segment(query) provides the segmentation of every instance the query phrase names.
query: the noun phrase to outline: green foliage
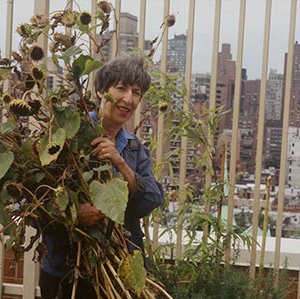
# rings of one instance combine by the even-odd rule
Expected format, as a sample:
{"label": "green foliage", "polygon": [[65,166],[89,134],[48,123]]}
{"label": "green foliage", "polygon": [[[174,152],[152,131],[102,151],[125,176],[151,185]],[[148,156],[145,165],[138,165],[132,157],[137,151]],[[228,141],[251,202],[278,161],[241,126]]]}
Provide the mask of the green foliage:
{"label": "green foliage", "polygon": [[[259,281],[250,279],[249,268],[237,268],[234,264],[239,255],[241,247],[251,248],[253,241],[251,237],[241,234],[248,223],[247,215],[237,216],[237,226],[228,231],[226,222],[222,217],[222,210],[226,204],[225,187],[229,185],[228,180],[221,176],[221,167],[215,155],[217,146],[214,142],[218,129],[219,120],[224,115],[223,106],[210,110],[204,105],[199,111],[192,110],[192,106],[188,112],[182,110],[186,91],[180,78],[176,80],[171,76],[162,75],[163,79],[155,81],[147,98],[150,111],[156,110],[165,115],[165,128],[164,137],[177,143],[177,148],[166,154],[162,163],[155,168],[158,173],[164,171],[166,176],[174,177],[174,166],[178,167],[180,160],[180,143],[182,137],[187,137],[189,146],[195,147],[198,151],[193,158],[197,168],[201,168],[200,175],[203,183],[206,177],[210,175],[212,183],[210,186],[189,184],[168,190],[166,194],[166,201],[164,209],[161,213],[155,213],[155,218],[164,228],[159,235],[169,236],[169,241],[157,248],[155,252],[149,251],[151,266],[151,271],[155,277],[159,279],[173,297],[183,299],[198,298],[222,299],[231,298],[286,298],[289,283],[286,277],[280,277],[284,283],[280,283],[278,290],[274,286],[275,277],[271,275]],[[174,255],[177,240],[174,236],[179,229],[183,229],[184,241],[184,252],[181,260],[175,260]],[[225,254],[230,244],[232,259],[230,265],[224,260]],[[149,137],[150,147],[155,149],[157,145],[157,140]],[[171,201],[177,202],[175,211],[169,212],[169,205]],[[204,209],[204,204],[210,208],[211,213],[207,213]],[[206,237],[200,236],[205,228],[208,232]],[[174,185],[178,185],[178,180],[174,180]],[[185,202],[179,202],[183,197]],[[158,101],[163,97],[163,102]]]}
{"label": "green foliage", "polygon": [[114,178],[107,183],[103,184],[98,181],[93,180],[90,186],[90,191],[91,199],[95,207],[103,212],[104,214],[117,223],[124,224],[125,211],[127,206],[128,193],[127,182],[118,178]]}
{"label": "green foliage", "polygon": [[14,154],[12,152],[8,151],[9,152],[0,153],[0,179],[3,178],[7,171],[8,171],[14,160]]}
{"label": "green foliage", "polygon": [[210,299],[255,299],[274,298],[283,299],[287,298],[291,291],[291,284],[294,282],[290,280],[287,275],[288,272],[286,268],[280,271],[279,276],[279,284],[277,289],[274,285],[276,274],[272,270],[267,274],[262,285],[262,281],[250,279],[247,267],[238,267],[234,266],[224,267],[224,265],[217,263],[213,260],[207,261],[202,260],[201,262],[196,264],[192,262],[180,261],[176,264],[159,265],[152,270],[154,274],[165,286],[174,299],[188,299],[192,298],[203,299],[209,298]]}
{"label": "green foliage", "polygon": [[126,285],[136,293],[138,297],[140,296],[146,282],[146,278],[147,274],[145,269],[144,266],[144,260],[142,255],[140,251],[136,250],[135,250],[133,254],[134,255],[129,255],[124,259],[123,260],[119,267],[118,274],[122,277],[124,278]]}

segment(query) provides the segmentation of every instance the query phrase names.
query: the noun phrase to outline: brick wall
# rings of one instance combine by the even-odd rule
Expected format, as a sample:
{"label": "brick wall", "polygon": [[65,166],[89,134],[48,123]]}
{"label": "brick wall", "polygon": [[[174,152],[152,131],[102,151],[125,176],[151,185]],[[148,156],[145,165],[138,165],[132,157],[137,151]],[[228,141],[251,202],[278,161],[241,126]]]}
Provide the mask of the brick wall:
{"label": "brick wall", "polygon": [[[23,257],[21,258],[17,264],[13,268],[13,261],[14,255],[12,251],[8,250],[9,251],[5,251],[4,257],[3,278],[4,283],[9,283],[22,284],[23,282],[23,269],[24,261]],[[22,296],[10,295],[4,295],[3,294],[2,299],[17,299],[22,298]]]}
{"label": "brick wall", "polygon": [[[24,261],[24,257],[22,256],[14,268],[13,258],[14,260],[14,253],[10,250],[5,250],[4,255],[3,279],[4,284],[5,283],[22,284],[23,282]],[[22,296],[16,295],[3,295],[1,299],[22,299]],[[41,297],[36,297],[36,299],[40,298]]]}

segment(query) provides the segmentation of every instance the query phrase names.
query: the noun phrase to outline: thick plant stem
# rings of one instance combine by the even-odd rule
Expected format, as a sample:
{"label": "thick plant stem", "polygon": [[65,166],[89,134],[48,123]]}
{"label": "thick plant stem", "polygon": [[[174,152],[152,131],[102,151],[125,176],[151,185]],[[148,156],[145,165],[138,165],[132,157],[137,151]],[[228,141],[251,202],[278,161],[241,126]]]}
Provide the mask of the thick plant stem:
{"label": "thick plant stem", "polygon": [[78,241],[77,257],[76,262],[76,266],[74,274],[74,280],[73,284],[72,293],[71,299],[75,299],[76,291],[77,286],[79,277],[79,270],[81,255],[81,240]]}
{"label": "thick plant stem", "polygon": [[160,291],[165,297],[165,298],[169,299],[173,299],[173,297],[172,297],[159,285],[148,278],[147,277],[146,281],[149,285]]}
{"label": "thick plant stem", "polygon": [[132,297],[129,292],[125,287],[122,281],[119,277],[115,270],[111,264],[109,260],[107,260],[106,263],[107,266],[115,278],[116,280],[123,292],[122,297],[123,295],[122,299],[123,297],[124,299],[124,295],[126,299],[132,299]]}
{"label": "thick plant stem", "polygon": [[114,293],[114,287],[112,282],[106,271],[105,267],[104,266],[102,262],[100,265],[102,274],[103,274],[104,281],[105,287],[105,292],[107,296],[107,298],[112,299],[117,298],[119,297],[115,297],[113,293]]}

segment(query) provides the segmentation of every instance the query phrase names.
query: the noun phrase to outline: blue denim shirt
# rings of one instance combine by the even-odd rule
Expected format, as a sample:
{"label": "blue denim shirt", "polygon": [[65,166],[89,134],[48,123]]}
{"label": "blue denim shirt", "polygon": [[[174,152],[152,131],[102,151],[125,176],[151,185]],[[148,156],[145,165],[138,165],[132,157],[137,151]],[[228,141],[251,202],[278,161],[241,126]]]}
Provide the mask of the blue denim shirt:
{"label": "blue denim shirt", "polygon": [[[122,129],[121,129],[116,137],[116,147],[121,156],[123,157],[130,168],[135,172],[137,183],[137,188],[135,192],[129,195],[128,203],[125,215],[125,228],[132,234],[128,239],[137,246],[144,250],[143,243],[143,234],[140,225],[140,218],[146,216],[154,209],[163,203],[163,193],[161,185],[154,179],[151,169],[151,157],[150,152],[139,140],[136,136]],[[41,266],[43,270],[57,277],[64,277],[70,269],[66,266],[67,257],[70,253],[71,249],[67,232],[63,227],[48,230],[43,233],[43,241],[47,248],[47,254],[44,254],[41,261]],[[128,242],[128,247],[131,252],[135,247]]]}

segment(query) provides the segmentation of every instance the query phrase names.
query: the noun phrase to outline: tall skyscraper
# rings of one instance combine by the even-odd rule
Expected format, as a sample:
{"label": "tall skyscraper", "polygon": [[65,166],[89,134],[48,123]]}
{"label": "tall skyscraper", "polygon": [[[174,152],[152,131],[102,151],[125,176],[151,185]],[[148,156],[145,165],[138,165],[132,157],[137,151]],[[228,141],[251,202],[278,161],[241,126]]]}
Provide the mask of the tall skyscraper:
{"label": "tall skyscraper", "polygon": [[184,73],[185,71],[186,55],[186,49],[187,37],[184,33],[179,35],[174,35],[174,38],[168,40],[167,59],[167,72],[170,73]]}
{"label": "tall skyscraper", "polygon": [[283,74],[278,74],[276,70],[275,69],[271,69],[270,71],[268,80],[267,85],[266,106],[265,110],[266,114],[266,120],[268,124],[276,123],[280,123],[276,126],[280,126],[281,117],[282,103],[283,80],[284,78]]}
{"label": "tall skyscraper", "polygon": [[[138,20],[137,16],[131,14],[126,12],[120,12],[120,31],[118,45],[118,55],[122,55],[122,54],[130,52],[138,47],[138,36],[139,38],[138,29]],[[110,59],[110,52],[112,40],[111,41],[112,36],[112,32],[108,30],[104,35],[100,36],[98,34],[97,39],[98,43],[106,43],[102,50],[105,56],[106,56]],[[147,54],[151,49],[151,45],[149,40],[145,40],[144,50]]]}
{"label": "tall skyscraper", "polygon": [[265,162],[264,166],[267,168],[271,166],[279,169],[281,151],[282,135],[282,116],[283,90],[284,74],[278,74],[276,70],[271,69],[269,75],[267,83],[266,103],[265,112],[265,121],[266,125],[264,141],[264,154]]}
{"label": "tall skyscraper", "polygon": [[[289,126],[291,127],[295,127],[299,128],[300,126],[300,43],[299,45],[297,41],[294,46],[293,60],[292,73],[291,96],[290,101]],[[285,54],[285,61],[284,76],[286,79],[286,70],[287,58],[287,54]]]}

